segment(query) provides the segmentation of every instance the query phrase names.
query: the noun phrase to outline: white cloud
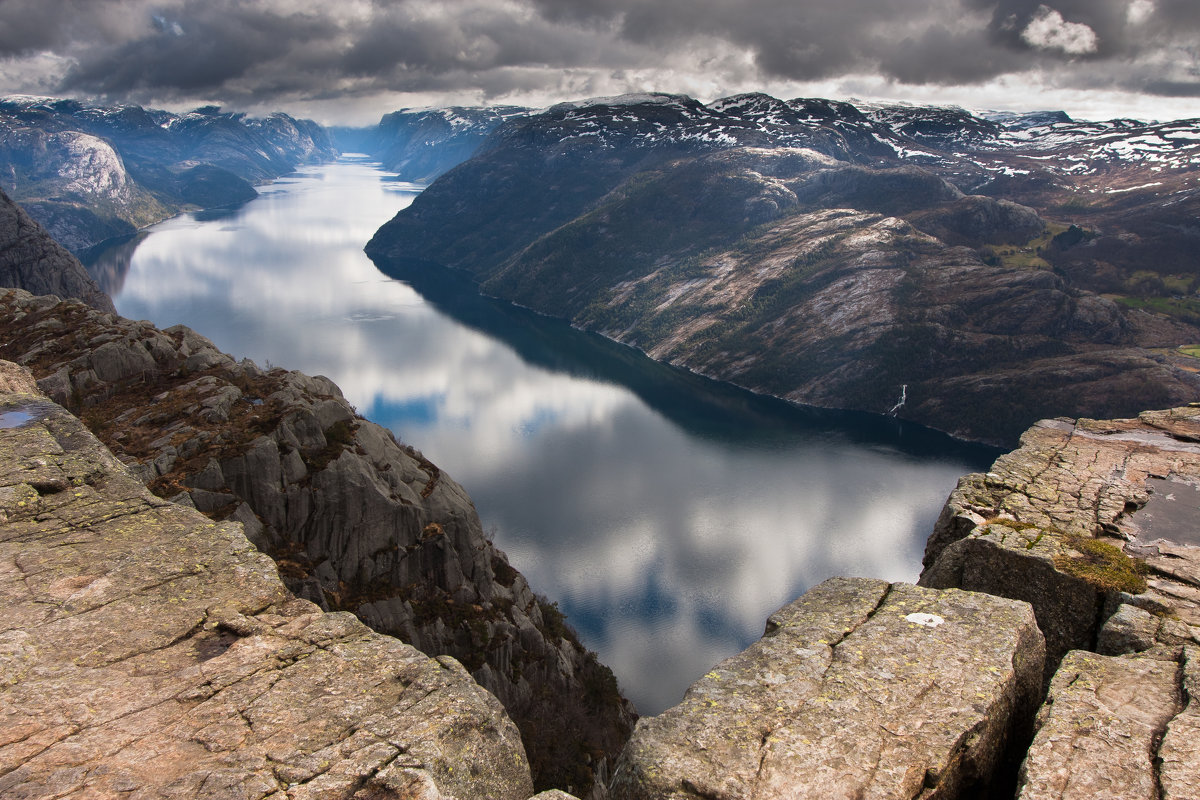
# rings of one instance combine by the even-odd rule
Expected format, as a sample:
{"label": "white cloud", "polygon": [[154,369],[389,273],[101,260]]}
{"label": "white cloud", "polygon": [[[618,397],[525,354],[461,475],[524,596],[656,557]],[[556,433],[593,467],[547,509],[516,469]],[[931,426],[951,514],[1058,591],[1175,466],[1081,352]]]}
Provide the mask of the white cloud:
{"label": "white cloud", "polygon": [[1126,18],[1129,24],[1134,25],[1139,25],[1148,20],[1151,15],[1156,11],[1156,5],[1154,0],[1132,0],[1127,9],[1126,14]]}
{"label": "white cloud", "polygon": [[1068,54],[1079,55],[1097,52],[1099,40],[1095,32],[1087,24],[1067,22],[1059,12],[1043,5],[1038,8],[1033,18],[1022,32],[1021,37],[1027,44],[1042,49],[1058,49]]}

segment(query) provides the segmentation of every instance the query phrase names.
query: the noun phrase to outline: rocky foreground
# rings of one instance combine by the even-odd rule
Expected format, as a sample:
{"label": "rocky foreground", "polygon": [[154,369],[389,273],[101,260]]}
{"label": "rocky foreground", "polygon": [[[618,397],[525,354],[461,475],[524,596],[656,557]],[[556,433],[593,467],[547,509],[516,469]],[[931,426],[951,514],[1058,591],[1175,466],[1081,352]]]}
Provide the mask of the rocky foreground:
{"label": "rocky foreground", "polygon": [[964,477],[947,504],[929,544],[920,587],[847,579],[830,579],[770,618],[762,641],[718,666],[690,689],[682,704],[657,717],[640,720],[610,787],[618,798],[936,798],[987,797],[1174,800],[1200,797],[1200,453],[1200,408],[1180,408],[1123,420],[1044,420],[1024,435],[1021,448],[998,459],[990,473]]}
{"label": "rocky foreground", "polygon": [[389,431],[359,417],[330,380],[236,361],[182,325],[162,331],[146,322],[134,322],[69,301],[11,290],[0,293],[0,356],[30,367],[48,397],[75,412],[156,496],[198,509],[213,520],[241,523],[251,543],[274,558],[284,583],[295,593],[325,610],[349,611],[376,631],[393,635],[428,654],[453,656],[500,701],[518,724],[538,787],[571,787],[583,794],[618,754],[636,718],[610,671],[580,644],[552,603],[536,594],[485,535],[467,492],[418,452],[397,442]]}
{"label": "rocky foreground", "polygon": [[[269,514],[239,515],[238,476],[268,471],[285,492],[343,493],[356,505],[366,496],[331,465],[378,457],[369,438],[340,436],[335,387],[297,374],[241,372],[244,386],[229,383],[231,362],[186,328],[162,332],[72,303],[8,292],[6,348],[27,348],[24,359],[47,373],[36,387],[21,374],[0,386],[0,591],[5,599],[0,620],[0,794],[7,797],[525,798],[534,790],[524,749],[503,708],[452,658],[433,658],[287,591],[277,574],[290,575],[292,587],[331,606],[346,578],[331,581],[326,570],[381,570],[380,549],[331,518],[315,528],[332,534],[269,560],[251,545],[279,548]],[[987,474],[964,477],[931,536],[922,586],[833,578],[771,616],[763,640],[704,675],[677,707],[639,722],[606,788],[610,798],[1036,798],[1200,798],[1200,615],[1200,409],[1181,408],[1118,421],[1043,421]],[[395,491],[409,514],[441,513],[403,553],[438,550],[395,574],[447,575],[455,516],[415,500],[448,479],[394,459]],[[267,415],[256,444],[209,452],[200,471],[172,471],[194,455],[184,444],[250,426],[254,415]],[[166,390],[118,414],[113,403],[170,353],[181,359]],[[289,442],[310,481],[291,480],[255,451]],[[72,404],[121,451],[116,460],[78,421],[35,389]],[[424,624],[448,632],[458,625],[458,597],[452,591]],[[221,523],[184,506],[232,509]],[[147,492],[139,477],[175,494],[174,504]],[[271,404],[287,398],[289,422],[271,418]],[[64,362],[64,348],[77,337],[90,345]],[[139,445],[159,454],[149,461],[134,456]],[[254,381],[274,380],[266,397]],[[108,341],[92,327],[110,324]],[[360,618],[372,605],[357,599]]]}
{"label": "rocky foreground", "polygon": [[533,791],[519,733],[493,696],[478,686],[454,659],[435,660],[389,636],[375,633],[347,613],[329,613],[292,595],[279,579],[274,563],[247,540],[240,525],[219,522],[153,495],[74,417],[39,394],[32,378],[5,361],[0,398],[0,690],[0,796],[7,798],[110,797],[145,798],[528,797]]}

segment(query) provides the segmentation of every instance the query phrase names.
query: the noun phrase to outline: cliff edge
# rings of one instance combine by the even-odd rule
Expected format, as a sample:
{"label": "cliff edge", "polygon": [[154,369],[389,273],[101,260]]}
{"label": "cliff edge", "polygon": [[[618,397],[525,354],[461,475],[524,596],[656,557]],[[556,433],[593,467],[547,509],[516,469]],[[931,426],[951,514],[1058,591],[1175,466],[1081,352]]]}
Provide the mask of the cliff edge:
{"label": "cliff edge", "polygon": [[287,587],[326,610],[351,612],[375,630],[395,636],[431,655],[450,655],[462,662],[478,682],[497,696],[521,730],[538,788],[568,788],[585,795],[595,774],[604,775],[630,732],[635,716],[611,672],[578,642],[553,604],[537,596],[485,534],[467,492],[419,452],[397,442],[389,431],[358,416],[329,379],[237,362],[183,325],[161,330],[67,301],[11,290],[0,295],[0,356],[30,367],[46,395],[73,411],[159,497],[194,506],[213,520],[242,522],[250,542],[275,559]]}
{"label": "cliff edge", "polygon": [[771,617],[760,642],[717,666],[691,687],[680,705],[639,721],[610,787],[614,797],[642,800],[832,797],[1106,800],[1200,798],[1200,412],[1200,407],[1185,407],[1118,420],[1043,420],[1024,433],[1020,448],[999,458],[988,473],[965,476],[951,495],[929,541],[920,587],[841,577],[824,582]]}
{"label": "cliff edge", "polygon": [[949,499],[928,544],[921,585],[970,589],[1030,601],[1046,638],[1048,695],[1037,720],[1037,733],[1022,766],[1020,800],[1135,797],[1200,798],[1200,570],[1200,407],[1143,412],[1137,418],[1112,420],[1043,420],[1024,433],[1020,448],[998,459],[989,473],[964,476]]}
{"label": "cliff edge", "polygon": [[1069,649],[1157,651],[1200,643],[1200,485],[1200,407],[1145,412],[1133,420],[1042,420],[1024,434],[1018,449],[997,459],[989,473],[964,476],[950,497],[927,544],[921,584],[936,587],[957,587],[1031,601],[1046,636],[1051,669]]}
{"label": "cliff edge", "polygon": [[286,591],[272,561],[247,541],[239,525],[215,522],[198,512],[155,497],[71,415],[33,390],[32,380],[7,364],[0,378],[0,596],[4,598],[0,646],[0,794],[7,798],[75,797],[192,798],[486,797],[516,800],[530,796],[532,787],[518,732],[492,696],[480,688],[453,658],[432,659],[395,639],[375,633],[347,613],[327,613]]}

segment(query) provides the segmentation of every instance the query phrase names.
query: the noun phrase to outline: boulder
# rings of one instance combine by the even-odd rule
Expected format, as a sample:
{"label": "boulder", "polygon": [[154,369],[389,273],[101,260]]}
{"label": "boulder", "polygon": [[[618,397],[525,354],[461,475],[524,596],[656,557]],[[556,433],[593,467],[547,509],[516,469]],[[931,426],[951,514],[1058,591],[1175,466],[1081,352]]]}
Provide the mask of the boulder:
{"label": "boulder", "polygon": [[1074,650],[1064,658],[1050,686],[1048,697],[1037,719],[1037,733],[1021,769],[1019,800],[1109,800],[1162,797],[1169,798],[1196,797],[1200,784],[1200,749],[1198,745],[1195,710],[1182,718],[1183,702],[1180,689],[1181,665],[1175,661],[1139,656],[1105,656]]}
{"label": "boulder", "polygon": [[518,731],[494,697],[479,687],[453,658],[432,659],[390,637],[373,632],[348,613],[327,613],[287,592],[272,561],[249,544],[239,524],[218,522],[154,496],[70,414],[36,394],[0,394],[0,411],[25,414],[20,424],[0,427],[0,760],[0,795],[6,798],[80,797],[179,798],[207,797],[342,798],[358,797],[527,798],[533,789]]}
{"label": "boulder", "polygon": [[619,762],[609,790],[616,798],[711,798],[952,797],[989,781],[1011,740],[1020,737],[1031,721],[1039,696],[1044,644],[1028,604],[973,593],[934,590],[874,580],[837,578],[824,582],[772,616],[762,640],[720,664],[691,687],[682,703],[655,717],[641,719]]}

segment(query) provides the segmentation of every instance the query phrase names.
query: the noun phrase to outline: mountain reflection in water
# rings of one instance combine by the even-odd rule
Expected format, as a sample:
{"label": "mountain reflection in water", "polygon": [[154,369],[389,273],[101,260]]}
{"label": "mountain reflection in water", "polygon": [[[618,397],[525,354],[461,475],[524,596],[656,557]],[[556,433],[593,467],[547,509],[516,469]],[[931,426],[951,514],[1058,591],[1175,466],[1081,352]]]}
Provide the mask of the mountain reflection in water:
{"label": "mountain reflection in water", "polygon": [[996,453],[883,417],[806,409],[751,394],[651,361],[635,351],[478,294],[464,277],[428,264],[389,264],[387,278],[361,252],[373,232],[420,191],[360,159],[345,158],[262,188],[262,196],[220,219],[175,218],[90,259],[122,315],[166,326],[184,322],[235,356],[331,377],[365,416],[391,428],[467,487],[487,528],[536,590],[557,601],[588,647],[598,652],[643,713],[655,713],[678,701],[687,686],[718,661],[757,639],[767,615],[818,581],[836,574],[915,580],[926,536],[957,477],[987,465]]}

